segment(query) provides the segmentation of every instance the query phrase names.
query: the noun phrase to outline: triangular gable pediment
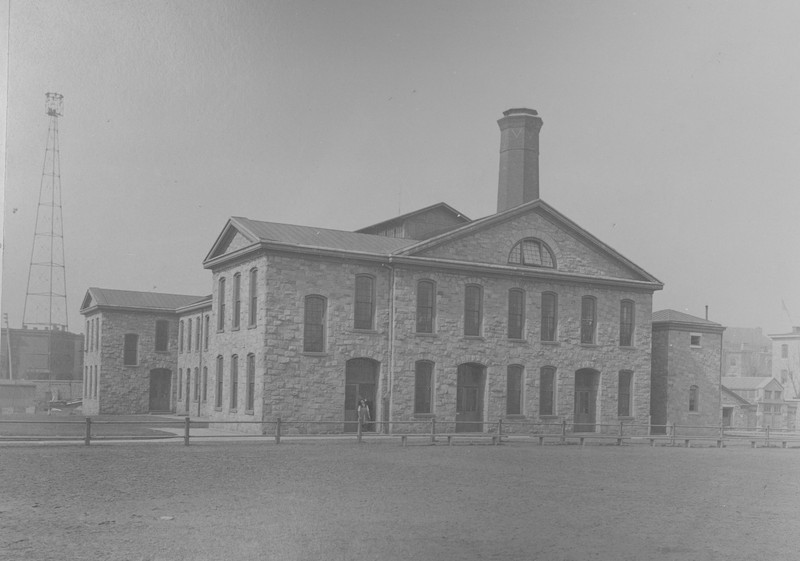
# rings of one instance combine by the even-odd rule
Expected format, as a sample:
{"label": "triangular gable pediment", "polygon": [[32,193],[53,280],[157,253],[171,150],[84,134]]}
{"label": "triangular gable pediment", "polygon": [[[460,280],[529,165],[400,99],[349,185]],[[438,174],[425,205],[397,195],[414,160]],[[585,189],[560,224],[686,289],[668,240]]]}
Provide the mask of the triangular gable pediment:
{"label": "triangular gable pediment", "polygon": [[232,217],[227,222],[205,259],[207,261],[236,251],[252,245],[259,241],[257,236],[250,232],[238,218]]}
{"label": "triangular gable pediment", "polygon": [[81,313],[82,312],[98,304],[95,299],[91,288],[87,290],[87,291],[82,302],[80,309]]}
{"label": "triangular gable pediment", "polygon": [[458,229],[414,245],[400,254],[404,255],[494,265],[508,266],[511,250],[520,241],[527,238],[535,238],[550,248],[555,259],[555,269],[540,267],[539,270],[593,277],[599,277],[657,284],[659,289],[662,284],[658,280],[542,201],[537,200],[504,212],[474,221]]}

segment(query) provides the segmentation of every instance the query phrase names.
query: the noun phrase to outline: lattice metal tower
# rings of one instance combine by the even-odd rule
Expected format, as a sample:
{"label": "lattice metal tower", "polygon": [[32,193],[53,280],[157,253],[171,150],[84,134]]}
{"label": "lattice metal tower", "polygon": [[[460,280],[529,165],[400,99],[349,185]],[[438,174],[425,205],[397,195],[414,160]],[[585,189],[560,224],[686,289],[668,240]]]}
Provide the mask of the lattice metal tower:
{"label": "lattice metal tower", "polygon": [[23,316],[23,328],[29,328],[68,331],[68,317],[61,192],[59,135],[58,131],[59,119],[63,114],[63,95],[56,93],[46,93],[46,113],[49,117],[49,128],[42,173],[25,302]]}

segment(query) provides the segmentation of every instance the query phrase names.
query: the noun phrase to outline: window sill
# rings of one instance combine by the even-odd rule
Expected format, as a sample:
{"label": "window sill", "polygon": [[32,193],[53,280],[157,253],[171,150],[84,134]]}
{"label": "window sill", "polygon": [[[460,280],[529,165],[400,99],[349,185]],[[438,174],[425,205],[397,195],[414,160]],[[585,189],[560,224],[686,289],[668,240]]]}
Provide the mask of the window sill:
{"label": "window sill", "polygon": [[596,343],[583,343],[583,342],[579,344],[579,346],[587,348],[597,348],[599,345]]}
{"label": "window sill", "polygon": [[524,338],[508,338],[507,341],[514,344],[527,344],[528,340]]}
{"label": "window sill", "polygon": [[378,334],[378,331],[374,329],[352,328],[352,332],[356,333],[367,334]]}
{"label": "window sill", "polygon": [[542,419],[551,420],[555,420],[559,419],[559,416],[555,414],[549,414],[547,415],[539,415],[539,418]]}
{"label": "window sill", "polygon": [[254,415],[254,411],[252,410],[245,410],[244,414],[245,413],[247,415]]}
{"label": "window sill", "polygon": [[622,350],[628,350],[633,351],[637,349],[637,347],[628,345],[622,346],[624,345],[620,345],[619,348]]}
{"label": "window sill", "polygon": [[626,421],[635,420],[635,417],[633,416],[619,416],[618,415],[617,420],[622,421]]}
{"label": "window sill", "polygon": [[227,411],[230,413],[238,413],[238,409],[236,408],[232,408]]}
{"label": "window sill", "polygon": [[135,368],[139,366],[139,364],[123,364],[123,367],[130,368]]}
{"label": "window sill", "polygon": [[214,411],[221,412],[222,410],[222,408],[220,407],[214,407]]}
{"label": "window sill", "polygon": [[485,341],[484,337],[480,335],[464,335],[463,338],[465,340],[481,341]]}
{"label": "window sill", "polygon": [[303,356],[315,358],[313,357],[324,357],[328,356],[329,353],[325,352],[314,352],[304,351],[300,354]]}
{"label": "window sill", "polygon": [[239,326],[235,326],[233,327],[232,327],[231,331],[235,332],[240,331],[240,327]]}
{"label": "window sill", "polygon": [[414,413],[413,416],[414,418],[423,419],[434,419],[436,418],[436,414],[430,413]]}
{"label": "window sill", "polygon": [[538,341],[543,345],[556,346],[560,346],[560,342],[558,341]]}
{"label": "window sill", "polygon": [[168,350],[156,350],[154,351],[156,354],[163,355],[168,355],[172,353]]}
{"label": "window sill", "polygon": [[507,414],[506,413],[505,418],[511,420],[526,420],[527,416],[524,414]]}
{"label": "window sill", "polygon": [[424,337],[435,338],[439,336],[434,332],[429,333],[427,332],[415,332],[415,336],[420,337]]}
{"label": "window sill", "polygon": [[257,326],[257,324],[251,324],[247,326],[247,329],[255,329]]}

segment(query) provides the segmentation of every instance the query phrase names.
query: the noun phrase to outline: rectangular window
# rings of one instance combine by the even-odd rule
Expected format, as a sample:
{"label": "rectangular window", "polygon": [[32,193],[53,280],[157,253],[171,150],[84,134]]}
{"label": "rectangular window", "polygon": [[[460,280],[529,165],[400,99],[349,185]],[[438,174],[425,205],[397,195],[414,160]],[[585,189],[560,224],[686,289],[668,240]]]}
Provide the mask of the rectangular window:
{"label": "rectangular window", "polygon": [[464,336],[481,336],[482,312],[482,290],[480,286],[476,285],[467,285],[465,291],[464,318]]}
{"label": "rectangular window", "polygon": [[209,340],[209,329],[210,319],[208,315],[207,314],[204,318],[204,350],[208,352]]}
{"label": "rectangular window", "polygon": [[207,393],[208,371],[208,367],[204,365],[203,369],[202,388],[202,401],[204,404],[207,400]]}
{"label": "rectangular window", "polygon": [[94,346],[95,350],[99,350],[100,327],[100,318],[96,318],[95,321],[95,326],[94,335],[95,339],[94,341],[95,345]]}
{"label": "rectangular window", "polygon": [[540,372],[539,408],[539,415],[544,416],[555,415],[555,403],[554,399],[555,395],[555,369],[551,367],[543,367]]}
{"label": "rectangular window", "polygon": [[124,337],[124,342],[123,365],[138,365],[138,335],[134,334],[126,334]]}
{"label": "rectangular window", "polygon": [[155,326],[155,351],[162,352],[168,351],[169,326],[169,322],[165,320],[157,320]]}
{"label": "rectangular window", "polygon": [[508,339],[523,339],[524,335],[525,307],[525,294],[523,290],[517,289],[510,289],[508,295]]}
{"label": "rectangular window", "polygon": [[506,415],[522,415],[522,378],[523,370],[522,366],[516,365],[510,365],[507,370],[507,396]]}
{"label": "rectangular window", "polygon": [[237,273],[234,277],[233,292],[233,308],[232,329],[239,329],[240,325],[241,305],[241,275]]}
{"label": "rectangular window", "polygon": [[191,352],[192,350],[192,322],[191,318],[187,318],[187,352]]}
{"label": "rectangular window", "polygon": [[626,417],[631,416],[631,395],[632,377],[633,373],[629,371],[619,371],[618,390],[618,417]]}
{"label": "rectangular window", "polygon": [[596,300],[592,297],[582,297],[581,316],[581,344],[594,344],[595,340],[596,316]]}
{"label": "rectangular window", "polygon": [[200,352],[201,346],[201,320],[199,316],[195,319],[196,333],[196,338],[195,345],[196,351]]}
{"label": "rectangular window", "polygon": [[249,310],[248,314],[249,318],[248,326],[255,326],[257,322],[257,269],[251,269],[249,276]]}
{"label": "rectangular window", "polygon": [[247,365],[246,408],[247,411],[253,411],[254,409],[255,372],[255,356],[251,354],[247,356]]}
{"label": "rectangular window", "polygon": [[690,346],[693,347],[701,347],[701,336],[702,335],[693,333],[694,334],[690,334]]}
{"label": "rectangular window", "polygon": [[216,365],[216,383],[215,408],[222,408],[223,373],[223,357],[218,355]]}
{"label": "rectangular window", "polygon": [[699,396],[699,387],[695,385],[691,385],[689,392],[689,412],[698,412],[699,408],[699,402],[698,404]]}
{"label": "rectangular window", "polygon": [[91,334],[90,322],[88,319],[86,322],[86,330],[84,344],[84,350],[86,351],[90,351],[89,347],[91,339],[91,337],[90,332]]}
{"label": "rectangular window", "polygon": [[355,302],[354,325],[354,329],[373,329],[374,307],[374,279],[366,275],[357,275],[355,281]]}
{"label": "rectangular window", "polygon": [[432,385],[433,363],[428,361],[417,361],[415,365],[415,391],[414,412],[418,414],[430,414],[432,411]]}
{"label": "rectangular window", "polygon": [[194,370],[194,396],[193,400],[196,402],[199,401],[200,395],[200,391],[199,368],[196,367]]}
{"label": "rectangular window", "polygon": [[305,298],[304,321],[304,352],[324,352],[324,334],[325,306],[326,302],[324,298],[320,296],[308,296]]}
{"label": "rectangular window", "polygon": [[781,347],[781,357],[784,358],[788,358],[788,344],[782,344]]}
{"label": "rectangular window", "polygon": [[238,355],[233,355],[231,359],[230,378],[230,409],[233,410],[237,409],[238,401]]}
{"label": "rectangular window", "polygon": [[178,368],[177,373],[177,382],[178,380],[177,396],[178,400],[181,400],[182,398],[183,385],[182,370]]}
{"label": "rectangular window", "polygon": [[183,353],[184,347],[184,322],[182,319],[179,323],[179,353]]}
{"label": "rectangular window", "polygon": [[553,342],[556,340],[557,310],[557,299],[555,293],[543,293],[541,297],[541,341]]}
{"label": "rectangular window", "polygon": [[624,346],[628,347],[633,345],[634,312],[634,303],[629,300],[622,300],[620,308],[620,346]]}
{"label": "rectangular window", "polygon": [[776,400],[780,400],[781,398],[782,392],[776,390],[774,393],[774,399]]}
{"label": "rectangular window", "polygon": [[435,284],[431,281],[424,280],[418,282],[417,287],[416,318],[416,333],[433,333],[435,308]]}
{"label": "rectangular window", "polygon": [[217,331],[224,331],[225,319],[225,278],[220,278],[218,285],[218,320]]}

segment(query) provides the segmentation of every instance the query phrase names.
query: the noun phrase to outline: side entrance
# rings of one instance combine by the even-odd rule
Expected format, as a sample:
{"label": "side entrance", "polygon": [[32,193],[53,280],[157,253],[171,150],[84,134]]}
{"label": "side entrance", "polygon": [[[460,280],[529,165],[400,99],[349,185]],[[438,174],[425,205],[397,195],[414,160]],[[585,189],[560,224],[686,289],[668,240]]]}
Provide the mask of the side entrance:
{"label": "side entrance", "polygon": [[574,419],[573,432],[595,432],[596,414],[596,407],[599,378],[599,372],[592,369],[581,369],[576,372],[575,377]]}
{"label": "side entrance", "polygon": [[154,369],[150,371],[149,390],[149,412],[170,412],[171,381],[172,377],[171,370],[167,369]]}
{"label": "side entrance", "polygon": [[457,377],[455,432],[483,432],[483,422],[485,375],[485,366],[475,363],[465,363],[458,366]]}
{"label": "side entrance", "polygon": [[[362,399],[366,400],[369,411],[369,417],[373,422],[376,418],[375,408],[379,363],[371,359],[362,358],[348,360],[346,364],[345,381],[344,419],[344,432],[358,432],[358,402]],[[365,425],[361,430],[374,432],[376,424],[372,422]]]}

